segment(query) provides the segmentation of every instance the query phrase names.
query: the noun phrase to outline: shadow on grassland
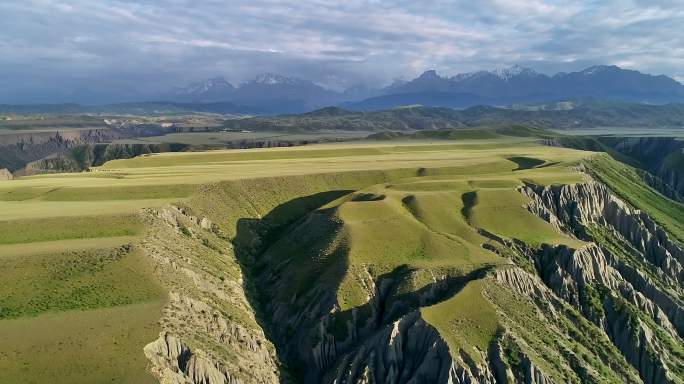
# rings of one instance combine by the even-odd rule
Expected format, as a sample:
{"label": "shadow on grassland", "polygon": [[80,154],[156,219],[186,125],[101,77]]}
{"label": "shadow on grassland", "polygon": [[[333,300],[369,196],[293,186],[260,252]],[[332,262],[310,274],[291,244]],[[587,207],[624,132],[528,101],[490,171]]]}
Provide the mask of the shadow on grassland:
{"label": "shadow on grassland", "polygon": [[[243,286],[248,299],[255,312],[256,319],[268,338],[274,343],[280,362],[288,365],[280,369],[281,380],[288,381],[301,377],[297,347],[293,342],[301,339],[304,326],[296,327],[278,322],[282,317],[297,320],[320,313],[330,312],[335,302],[327,298],[334,297],[348,266],[347,253],[344,244],[332,251],[322,261],[321,256],[333,242],[341,223],[334,219],[335,209],[319,209],[327,204],[353,192],[352,190],[334,190],[294,199],[276,207],[261,219],[243,218],[238,220],[234,242],[235,254],[243,272]],[[305,313],[297,306],[314,289],[321,297],[314,312]],[[320,282],[325,277],[324,285]]]}

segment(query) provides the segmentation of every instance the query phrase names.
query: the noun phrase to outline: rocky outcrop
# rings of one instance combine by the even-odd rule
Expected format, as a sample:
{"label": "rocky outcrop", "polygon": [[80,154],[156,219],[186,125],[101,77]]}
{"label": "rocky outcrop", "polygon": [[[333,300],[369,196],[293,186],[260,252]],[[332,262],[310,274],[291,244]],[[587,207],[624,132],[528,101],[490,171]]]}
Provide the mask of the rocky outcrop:
{"label": "rocky outcrop", "polygon": [[668,156],[657,169],[653,171],[663,187],[657,190],[662,190],[669,195],[668,197],[681,202],[684,202],[684,142],[681,148]]}
{"label": "rocky outcrop", "polygon": [[[559,296],[576,308],[580,309],[585,316],[603,329],[626,358],[640,373],[646,383],[664,383],[673,381],[666,379],[672,376],[667,367],[666,361],[663,355],[655,354],[656,350],[664,351],[666,348],[652,335],[654,331],[639,318],[635,311],[629,311],[632,306],[650,317],[673,341],[678,339],[677,332],[664,312],[653,302],[624,279],[618,270],[612,267],[616,262],[605,255],[601,249],[593,243],[576,250],[561,246],[555,247],[545,246],[538,254],[536,262],[540,275],[546,284]],[[674,303],[677,312],[681,313],[681,307]]]}
{"label": "rocky outcrop", "polygon": [[558,228],[582,239],[588,239],[587,226],[593,223],[607,227],[629,243],[638,253],[670,279],[680,285],[684,282],[684,252],[655,221],[643,212],[632,208],[616,197],[602,184],[593,181],[581,184],[542,187],[529,184],[521,188],[522,193],[530,198],[529,210]]}
{"label": "rocky outcrop", "polygon": [[684,175],[683,175],[675,170],[668,167],[663,167],[658,172],[658,177],[646,171],[643,176],[645,183],[665,196],[673,200],[684,202]]}
{"label": "rocky outcrop", "polygon": [[561,146],[597,152],[608,152],[616,159],[641,169],[641,174],[645,183],[665,196],[684,203],[684,141],[674,137],[656,137],[652,136],[640,137],[624,137],[605,136],[601,137],[585,137],[559,138],[541,141],[544,145]]}
{"label": "rocky outcrop", "polygon": [[144,351],[145,355],[151,362],[153,366],[153,373],[158,377],[161,384],[193,384],[197,383],[208,384],[243,384],[241,380],[235,378],[201,350],[192,350],[178,338],[163,332],[157,340],[145,346]]}
{"label": "rocky outcrop", "polygon": [[230,242],[226,241],[209,218],[190,215],[184,208],[171,206],[157,210],[146,210],[142,215],[150,230],[150,234],[141,242],[140,247],[155,263],[155,271],[161,280],[170,290],[168,302],[162,312],[160,338],[147,345],[144,351],[151,364],[151,370],[162,383],[193,384],[277,383],[282,381],[279,364],[273,346],[268,340],[254,317],[254,312],[245,296],[240,269],[232,255]]}
{"label": "rocky outcrop", "polygon": [[70,130],[50,132],[37,132],[0,135],[0,166],[5,167],[14,172],[21,169],[30,162],[51,156],[85,144],[104,143],[117,139],[129,137],[128,133],[115,129],[94,129],[90,130]]}
{"label": "rocky outcrop", "polygon": [[342,384],[361,383],[444,383],[461,384],[480,383],[485,384],[522,382],[532,384],[550,384],[554,382],[540,370],[526,354],[520,353],[516,367],[512,367],[506,356],[502,342],[505,338],[508,344],[517,342],[507,333],[499,336],[489,352],[483,352],[478,356],[471,356],[463,350],[453,353],[437,330],[421,318],[420,312],[415,311],[408,314],[389,325],[349,353],[343,356],[340,362],[323,381]]}
{"label": "rocky outcrop", "polygon": [[604,329],[614,343],[623,354],[629,363],[638,370],[643,381],[647,384],[674,383],[678,382],[668,368],[666,361],[666,356],[664,349],[653,337],[653,330],[648,327],[632,312],[617,299],[608,295],[602,304],[605,311],[605,325]]}
{"label": "rocky outcrop", "polygon": [[436,330],[419,317],[419,313],[414,312],[386,327],[353,351],[343,356],[340,362],[325,381],[339,383],[404,383],[408,382],[421,383],[436,383],[493,382],[493,377],[486,367],[470,367],[464,362],[458,363],[453,361],[447,345]]}
{"label": "rocky outcrop", "polygon": [[[563,245],[557,246],[544,245],[535,255],[535,264],[541,278],[555,293],[573,306],[582,310],[586,317],[598,324],[603,325],[602,312],[600,307],[601,293],[596,291],[597,287],[620,295],[626,300],[647,314],[672,337],[683,334],[681,319],[684,309],[673,297],[651,283],[647,277],[621,260],[605,253],[600,247],[592,242],[578,249],[573,249]],[[633,286],[632,281],[637,283],[637,289]]]}
{"label": "rocky outcrop", "polygon": [[[590,182],[585,184],[543,187],[528,184],[520,190],[531,199],[528,209],[561,230],[588,241],[592,241],[591,226],[604,228],[605,237],[600,240],[623,244],[623,251],[613,247],[615,255],[591,242],[575,250],[563,245],[555,246],[547,245],[529,253],[542,280],[560,297],[579,310],[591,321],[602,328],[631,365],[637,369],[644,383],[678,383],[672,365],[678,372],[684,363],[677,355],[672,346],[682,342],[684,307],[681,300],[683,250],[646,214],[632,208],[616,197],[602,184]],[[656,271],[671,284],[657,284],[641,269]],[[631,258],[635,256],[637,265]],[[624,256],[618,252],[627,252]]]}

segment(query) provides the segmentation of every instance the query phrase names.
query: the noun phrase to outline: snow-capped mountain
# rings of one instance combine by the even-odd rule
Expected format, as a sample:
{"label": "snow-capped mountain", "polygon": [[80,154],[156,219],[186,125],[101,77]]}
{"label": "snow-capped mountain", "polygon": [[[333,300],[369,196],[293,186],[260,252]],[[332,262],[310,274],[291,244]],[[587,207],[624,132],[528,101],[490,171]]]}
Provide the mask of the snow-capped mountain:
{"label": "snow-capped mountain", "polygon": [[668,76],[655,76],[613,66],[594,66],[578,72],[562,73],[550,76],[525,67],[514,66],[490,71],[480,71],[458,74],[450,77],[442,76],[434,70],[428,70],[413,80],[385,88],[381,96],[347,106],[349,108],[368,109],[380,106],[387,108],[408,104],[420,104],[430,106],[447,106],[461,108],[479,104],[506,105],[517,103],[533,103],[586,98],[655,103],[684,102],[684,86]]}
{"label": "snow-capped mountain", "polygon": [[385,94],[425,92],[440,92],[471,93],[483,96],[500,96],[500,93],[510,94],[512,90],[508,88],[518,87],[523,83],[530,81],[544,80],[549,78],[537,72],[532,69],[518,66],[507,68],[502,68],[491,71],[482,71],[463,73],[450,77],[443,77],[434,70],[428,70],[415,79],[402,85],[385,88]]}
{"label": "snow-capped mountain", "polygon": [[498,68],[491,72],[493,74],[503,81],[508,81],[517,77],[523,76],[526,77],[537,77],[542,75],[530,68],[523,67],[518,65],[513,66],[508,68]]}
{"label": "snow-capped mountain", "polygon": [[266,73],[257,76],[253,79],[242,84],[237,88],[233,95],[232,101],[240,104],[258,106],[274,111],[286,113],[293,112],[302,112],[342,102],[342,94],[324,88],[310,81],[301,79]]}
{"label": "snow-capped mountain", "polygon": [[271,73],[264,73],[235,87],[223,78],[219,77],[193,83],[187,86],[175,88],[160,98],[167,100],[181,102],[204,103],[211,102],[229,102],[269,113],[289,113],[302,112],[341,102],[343,98],[341,94],[323,88],[310,81]]}
{"label": "snow-capped mountain", "polygon": [[206,102],[225,101],[230,99],[235,90],[234,86],[221,77],[218,77],[194,83],[184,87],[177,87],[172,89],[169,93],[173,101],[194,102]]}
{"label": "snow-capped mountain", "polygon": [[270,73],[265,73],[257,76],[252,80],[248,81],[247,84],[252,83],[266,85],[295,85],[305,83],[307,83],[307,81],[295,78],[287,77],[281,75]]}
{"label": "snow-capped mountain", "polygon": [[261,74],[235,88],[223,78],[215,78],[193,83],[185,87],[172,89],[164,100],[199,103],[212,102],[229,102],[267,113],[299,113],[327,106],[344,104],[346,108],[369,109],[388,108],[410,104],[462,108],[480,104],[499,105],[551,102],[587,98],[657,103],[684,101],[684,86],[668,76],[655,76],[613,66],[595,66],[577,72],[561,73],[550,76],[522,66],[514,66],[487,71],[478,71],[458,74],[450,77],[441,75],[436,70],[428,70],[411,81],[397,81],[382,90],[375,90],[361,84],[341,93],[326,89],[308,80],[268,73]]}

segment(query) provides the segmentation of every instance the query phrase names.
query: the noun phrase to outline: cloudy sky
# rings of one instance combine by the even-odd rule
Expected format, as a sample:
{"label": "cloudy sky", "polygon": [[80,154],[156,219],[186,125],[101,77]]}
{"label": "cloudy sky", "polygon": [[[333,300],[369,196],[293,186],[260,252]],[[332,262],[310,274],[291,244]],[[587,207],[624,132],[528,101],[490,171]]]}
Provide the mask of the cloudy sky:
{"label": "cloudy sky", "polygon": [[0,5],[0,102],[43,102],[66,101],[79,95],[110,93],[112,98],[126,98],[137,93],[148,94],[209,77],[222,76],[236,84],[264,71],[305,78],[330,87],[342,88],[360,83],[382,85],[396,78],[411,78],[429,68],[448,74],[520,64],[548,73],[576,70],[595,64],[613,64],[654,74],[666,74],[684,82],[684,2],[677,0],[481,0],[307,0],[287,1],[265,0],[1,0]]}

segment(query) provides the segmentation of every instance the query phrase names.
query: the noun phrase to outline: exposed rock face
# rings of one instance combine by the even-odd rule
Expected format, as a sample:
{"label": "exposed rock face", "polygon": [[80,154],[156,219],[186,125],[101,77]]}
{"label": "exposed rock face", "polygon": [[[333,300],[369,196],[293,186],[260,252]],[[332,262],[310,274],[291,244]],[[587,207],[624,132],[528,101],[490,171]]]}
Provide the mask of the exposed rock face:
{"label": "exposed rock face", "polygon": [[238,384],[243,382],[233,377],[230,373],[216,363],[201,350],[192,351],[177,338],[163,332],[157,340],[147,345],[144,349],[145,356],[153,363],[153,371],[157,376],[162,384],[192,384],[196,383],[211,384]]}
{"label": "exposed rock face", "polygon": [[210,219],[191,216],[183,208],[169,207],[159,210],[148,210],[142,215],[153,230],[140,246],[155,262],[157,275],[171,290],[161,321],[162,331],[160,338],[146,346],[144,351],[152,365],[152,371],[162,383],[193,384],[281,383],[278,364],[274,349],[254,319],[254,313],[245,296],[239,267],[230,254],[231,245],[216,232]]}
{"label": "exposed rock face", "polygon": [[[153,230],[140,245],[156,263],[157,273],[171,292],[161,320],[162,333],[143,350],[161,383],[204,384],[297,382],[316,383],[528,383],[576,382],[681,383],[679,376],[684,370],[680,349],[684,327],[681,280],[681,248],[650,217],[619,200],[603,185],[592,182],[582,185],[543,187],[528,185],[520,190],[531,199],[529,209],[560,229],[588,242],[575,250],[567,246],[543,245],[533,249],[518,240],[507,240],[482,230],[486,250],[515,253],[518,257],[472,271],[441,275],[437,270],[422,271],[431,275],[428,283],[418,278],[421,271],[404,266],[378,276],[368,265],[347,265],[349,239],[345,234],[343,217],[333,208],[315,209],[343,196],[349,190],[301,200],[262,212],[247,199],[242,205],[255,213],[238,223],[235,238],[225,234],[222,214],[176,207],[145,211],[143,216]],[[476,305],[486,305],[498,319],[483,348],[463,342],[457,332],[462,323],[449,320],[448,326],[433,320],[423,308],[451,299],[475,282],[479,288]],[[338,295],[342,275],[350,275],[365,303],[343,310]],[[596,237],[600,233],[611,241],[608,249]]]}
{"label": "exposed rock face", "polygon": [[672,199],[684,201],[684,141],[669,137],[632,137],[628,138],[603,138],[613,149],[639,161],[644,169],[649,172],[644,174],[644,180],[652,187]]}
{"label": "exposed rock face", "polygon": [[587,239],[586,226],[594,223],[608,227],[625,240],[644,257],[678,285],[684,283],[684,250],[670,238],[668,234],[646,214],[632,208],[616,197],[602,184],[595,182],[590,182],[583,184],[541,187],[529,184],[520,190],[532,200],[528,209],[560,229],[574,234],[581,239]]}
{"label": "exposed rock face", "polygon": [[[684,362],[672,348],[682,343],[684,307],[682,300],[682,249],[645,213],[633,209],[616,197],[602,184],[590,182],[586,184],[544,187],[529,185],[520,190],[531,199],[529,209],[558,228],[585,240],[592,241],[592,226],[607,228],[606,237],[622,245],[627,255],[612,254],[592,242],[576,250],[563,246],[544,246],[538,251],[529,253],[541,278],[557,295],[579,310],[591,321],[602,328],[631,365],[637,369],[644,383],[679,383],[676,372],[680,372]],[[656,284],[647,274],[652,271],[669,284]]]}
{"label": "exposed rock face", "polygon": [[25,133],[13,135],[3,135],[0,138],[0,165],[14,171],[21,169],[30,162],[38,160],[67,150],[85,144],[99,143],[108,142],[117,139],[128,137],[129,135],[117,129],[94,129],[92,130],[78,130],[59,132],[47,132]]}
{"label": "exposed rock face", "polygon": [[[612,267],[617,261],[608,259],[601,249],[593,243],[574,251],[564,246],[554,247],[544,247],[536,259],[538,269],[543,280],[557,294],[569,303],[583,312],[587,318],[603,328],[613,342],[648,383],[669,383],[668,376],[672,376],[662,355],[655,355],[653,351],[666,349],[652,335],[652,330],[629,309],[628,303],[646,314],[667,333],[668,337],[678,340],[677,332],[663,311],[655,304],[624,279],[618,270]],[[674,313],[682,314],[682,307],[675,303]],[[600,292],[596,292],[594,287],[600,287]]]}
{"label": "exposed rock face", "polygon": [[351,352],[343,356],[339,363],[329,372],[324,381],[334,383],[446,383],[458,384],[483,383],[511,383],[516,382],[542,384],[549,384],[553,382],[532,361],[527,355],[521,353],[519,364],[516,368],[519,380],[516,379],[510,363],[507,359],[502,342],[517,343],[509,334],[502,334],[493,345],[490,352],[478,357],[477,361],[462,350],[458,354],[451,353],[446,343],[437,330],[422,319],[419,312],[412,312],[391,324],[375,334]]}
{"label": "exposed rock face", "polygon": [[676,170],[665,166],[658,171],[658,177],[648,172],[644,172],[644,181],[653,188],[669,198],[677,201],[684,202],[684,176]]}
{"label": "exposed rock face", "polygon": [[418,313],[414,312],[387,326],[353,351],[345,355],[324,382],[347,383],[400,383],[409,382],[420,383],[456,383],[475,382],[492,383],[494,379],[487,367],[470,367],[464,361],[457,362],[453,360],[448,347],[437,331],[423,320]]}
{"label": "exposed rock face", "polygon": [[605,136],[607,137],[571,139],[573,140],[555,139],[542,141],[545,145],[556,146],[564,146],[572,148],[599,152],[614,151],[614,156],[621,156],[624,161],[643,169],[642,175],[644,180],[648,185],[671,199],[684,202],[684,141],[671,137],[619,137]]}

